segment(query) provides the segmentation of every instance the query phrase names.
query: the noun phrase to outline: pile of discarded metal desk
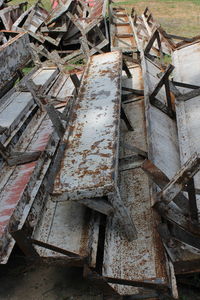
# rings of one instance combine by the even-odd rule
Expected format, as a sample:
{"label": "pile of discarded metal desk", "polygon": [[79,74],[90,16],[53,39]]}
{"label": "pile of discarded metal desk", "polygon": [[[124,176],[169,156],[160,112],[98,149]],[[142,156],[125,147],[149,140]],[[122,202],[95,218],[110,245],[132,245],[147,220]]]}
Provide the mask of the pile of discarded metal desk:
{"label": "pile of discarded metal desk", "polygon": [[[123,7],[108,4],[109,20],[105,19],[107,2],[98,0],[92,7],[81,1],[68,1],[60,4],[50,12],[46,11],[37,4],[32,8],[17,13],[17,18],[7,27],[5,14],[17,8],[6,6],[0,12],[0,17],[5,29],[0,32],[0,73],[0,162],[1,166],[0,185],[0,264],[6,264],[16,244],[28,258],[37,263],[48,263],[82,267],[84,277],[101,289],[105,296],[133,299],[159,299],[164,296],[178,299],[178,294],[175,275],[200,271],[200,237],[199,214],[200,206],[199,189],[200,152],[198,111],[200,106],[200,69],[198,65],[200,42],[199,36],[191,39],[167,34],[155,20],[147,7],[140,17],[133,9],[130,17]],[[36,64],[27,75],[23,75],[24,66]],[[165,62],[165,56],[172,57],[172,65]],[[70,62],[83,59],[81,67]],[[79,46],[75,49],[69,48],[74,44]]]}

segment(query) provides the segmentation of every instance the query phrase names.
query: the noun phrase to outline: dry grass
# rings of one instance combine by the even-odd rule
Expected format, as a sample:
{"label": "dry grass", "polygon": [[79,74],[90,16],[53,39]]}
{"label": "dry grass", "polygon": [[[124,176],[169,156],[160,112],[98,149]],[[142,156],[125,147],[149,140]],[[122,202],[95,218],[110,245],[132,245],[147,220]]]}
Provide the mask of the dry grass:
{"label": "dry grass", "polygon": [[164,28],[168,33],[175,34],[183,36],[191,37],[200,34],[200,0],[196,1],[187,1],[181,0],[167,1],[161,0],[147,1],[127,0],[129,1],[115,0],[116,5],[118,3],[126,7],[129,12],[133,6],[140,14],[147,5],[152,12],[154,17]]}

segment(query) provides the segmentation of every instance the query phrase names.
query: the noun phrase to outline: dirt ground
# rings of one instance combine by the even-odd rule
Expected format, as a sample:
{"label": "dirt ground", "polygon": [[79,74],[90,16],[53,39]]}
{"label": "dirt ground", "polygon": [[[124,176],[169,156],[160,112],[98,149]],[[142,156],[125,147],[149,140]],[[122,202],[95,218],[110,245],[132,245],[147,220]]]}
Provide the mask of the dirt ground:
{"label": "dirt ground", "polygon": [[20,258],[15,259],[12,257],[8,264],[4,266],[0,266],[0,300],[103,300],[103,298],[100,291],[95,289],[89,285],[87,281],[82,278],[82,270],[77,268],[68,268],[64,266],[59,266],[37,265],[26,263],[24,259]]}
{"label": "dirt ground", "polygon": [[[64,266],[41,265],[27,262],[22,255],[19,249],[15,249],[7,265],[0,265],[0,300],[106,300],[103,296],[100,290],[93,286],[83,278],[81,268],[71,268]],[[178,283],[180,300],[200,300],[200,274],[196,274],[193,276],[189,276],[189,278],[182,277],[177,279]]]}

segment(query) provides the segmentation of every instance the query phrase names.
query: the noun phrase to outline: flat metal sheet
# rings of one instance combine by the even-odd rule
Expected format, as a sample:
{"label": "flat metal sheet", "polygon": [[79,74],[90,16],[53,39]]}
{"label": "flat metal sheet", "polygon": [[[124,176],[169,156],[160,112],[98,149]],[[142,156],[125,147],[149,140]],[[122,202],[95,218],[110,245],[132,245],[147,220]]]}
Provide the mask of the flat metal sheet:
{"label": "flat metal sheet", "polygon": [[[179,140],[180,152],[181,164],[184,164],[191,156],[194,152],[200,153],[200,138],[199,134],[200,124],[200,96],[192,98],[186,101],[176,101],[176,107],[177,123]],[[195,85],[200,86],[200,67],[199,63],[200,57],[200,42],[199,42],[183,47],[174,51],[172,56],[173,60],[173,65],[175,66],[174,75],[174,80],[186,83]],[[200,187],[200,174],[199,172],[194,176],[195,182],[195,187],[199,189]],[[197,203],[199,214],[200,216],[200,198],[198,194],[197,199]],[[183,94],[191,91],[190,89],[182,88],[180,90]]]}
{"label": "flat metal sheet", "polygon": [[[16,134],[30,115],[33,110],[36,106],[36,104],[30,92],[19,92],[14,88],[11,90],[1,98],[0,109],[0,125],[6,129],[2,135],[1,134],[0,141],[6,146]],[[22,86],[25,86],[27,81],[31,78],[35,84],[39,86],[41,92],[47,89],[48,85],[52,84],[52,82],[56,76],[58,72],[58,68],[47,68],[43,67],[36,70],[33,74],[29,74],[22,79],[19,84]]]}
{"label": "flat metal sheet", "polygon": [[16,92],[15,91],[5,104],[0,107],[0,126],[11,130],[12,131],[16,125],[15,123],[20,120],[23,116],[25,114],[29,111],[30,107],[33,106],[34,102],[31,93],[27,92]]}
{"label": "flat metal sheet", "polygon": [[[149,147],[148,149],[150,157],[152,161],[161,171],[165,173],[167,177],[171,179],[176,173],[180,168],[180,160],[179,153],[178,136],[176,122],[167,115],[149,103],[149,95],[154,89],[156,85],[159,81],[159,75],[161,71],[153,62],[146,58],[145,57],[143,70],[144,74],[144,82],[146,101],[145,105],[146,107],[147,122],[148,142]],[[162,89],[156,97],[161,101],[165,103],[164,91]]]}
{"label": "flat metal sheet", "polygon": [[122,61],[121,53],[117,51],[91,57],[85,71],[80,89],[69,126],[69,131],[67,130],[62,140],[68,144],[61,163],[61,167],[55,181],[54,194],[61,195],[60,200],[64,200],[71,199],[76,200],[85,198],[102,196],[114,191],[116,181],[117,173],[118,147],[121,98],[121,83]]}
{"label": "flat metal sheet", "polygon": [[[89,209],[82,205],[73,201],[63,202],[53,202],[50,196],[48,199],[39,223],[38,224],[33,235],[33,238],[38,240],[60,248],[69,251],[73,252],[81,256],[87,256],[91,257],[89,262],[91,266],[95,267],[96,263],[96,258],[98,241],[99,229],[99,216],[90,211]],[[37,251],[41,257],[52,258],[63,257],[63,255],[47,249],[39,247],[37,247]]]}
{"label": "flat metal sheet", "polygon": [[[163,248],[155,226],[159,218],[152,208],[150,193],[150,187],[147,175],[139,168],[120,172],[119,180],[120,184],[120,191],[123,202],[134,221],[138,234],[137,240],[129,242],[123,235],[119,229],[116,217],[109,217],[107,222],[106,229],[104,252],[103,275],[114,278],[119,278],[129,280],[157,280],[157,282],[167,282],[166,267]],[[122,145],[120,148],[120,154],[122,157],[135,154],[133,152],[123,147],[123,142],[134,146],[144,151],[147,151],[144,109],[144,100],[142,99],[135,102],[129,103],[125,105],[126,112],[133,125],[134,131],[127,131],[124,123],[121,129],[121,139]],[[140,84],[137,75],[142,73],[139,66],[131,70],[132,74],[132,83],[129,79],[123,80],[123,86],[132,87],[143,86],[142,77],[140,77]],[[114,284],[113,286],[117,292],[123,295],[131,295],[141,292],[141,288],[127,286]]]}
{"label": "flat metal sheet", "polygon": [[42,85],[42,86],[50,79],[57,69],[55,68],[41,68],[41,70],[40,68],[36,74],[35,74],[33,78],[33,82],[37,85]]}

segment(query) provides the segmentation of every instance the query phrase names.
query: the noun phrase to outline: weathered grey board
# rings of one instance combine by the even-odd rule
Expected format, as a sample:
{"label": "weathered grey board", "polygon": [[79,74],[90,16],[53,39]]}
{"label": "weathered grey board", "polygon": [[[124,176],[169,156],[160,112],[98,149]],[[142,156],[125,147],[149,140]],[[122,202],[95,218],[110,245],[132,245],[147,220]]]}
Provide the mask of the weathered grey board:
{"label": "weathered grey board", "polygon": [[[199,116],[200,112],[200,95],[187,101],[176,101],[176,105],[177,123],[179,140],[180,152],[181,164],[184,164],[191,156],[195,152],[200,153],[200,138],[199,134],[200,122]],[[196,42],[196,43],[183,47],[174,51],[172,57],[175,68],[174,73],[174,80],[195,85],[200,86],[200,66],[198,62],[200,59],[200,42]],[[200,187],[200,172],[195,177],[195,187],[199,189]],[[191,90],[184,88],[179,89],[182,93],[186,93]],[[198,207],[198,211],[200,212],[200,199],[198,195],[198,199],[197,203]]]}
{"label": "weathered grey board", "polygon": [[65,131],[64,140],[68,145],[61,163],[61,168],[56,178],[54,189],[54,195],[60,195],[59,199],[63,201],[70,199],[76,200],[85,198],[102,196],[114,192],[116,183],[118,148],[120,109],[121,101],[120,97],[121,85],[121,53],[118,51],[95,56],[91,58],[85,71],[79,93],[69,127],[71,132]]}
{"label": "weathered grey board", "polygon": [[0,70],[1,74],[0,79],[0,89],[1,89],[13,78],[17,71],[19,69],[23,67],[31,57],[30,53],[29,44],[29,38],[27,33],[16,33],[16,36],[11,39],[6,43],[1,46],[0,47]]}
{"label": "weathered grey board", "polygon": [[[118,228],[116,217],[109,217],[106,229],[103,269],[103,275],[114,278],[120,278],[130,280],[158,280],[160,283],[168,281],[166,272],[167,266],[164,255],[164,250],[157,232],[156,231],[156,224],[159,220],[159,218],[151,207],[150,187],[148,179],[146,175],[139,167],[135,169],[124,171],[120,173],[120,188],[121,196],[125,206],[129,209],[130,214],[134,221],[138,234],[138,239],[128,243]],[[122,146],[126,144],[132,145],[144,151],[147,151],[146,136],[144,108],[144,99],[141,99],[125,105],[125,110],[133,125],[135,131],[128,131],[124,124],[121,127],[121,139],[122,145],[120,148],[120,156],[125,156],[135,154]],[[132,79],[123,79],[123,86],[138,88],[142,88],[141,68],[138,66],[130,70],[132,73]],[[123,285],[112,285],[121,295],[136,294],[142,290],[137,288]]]}

